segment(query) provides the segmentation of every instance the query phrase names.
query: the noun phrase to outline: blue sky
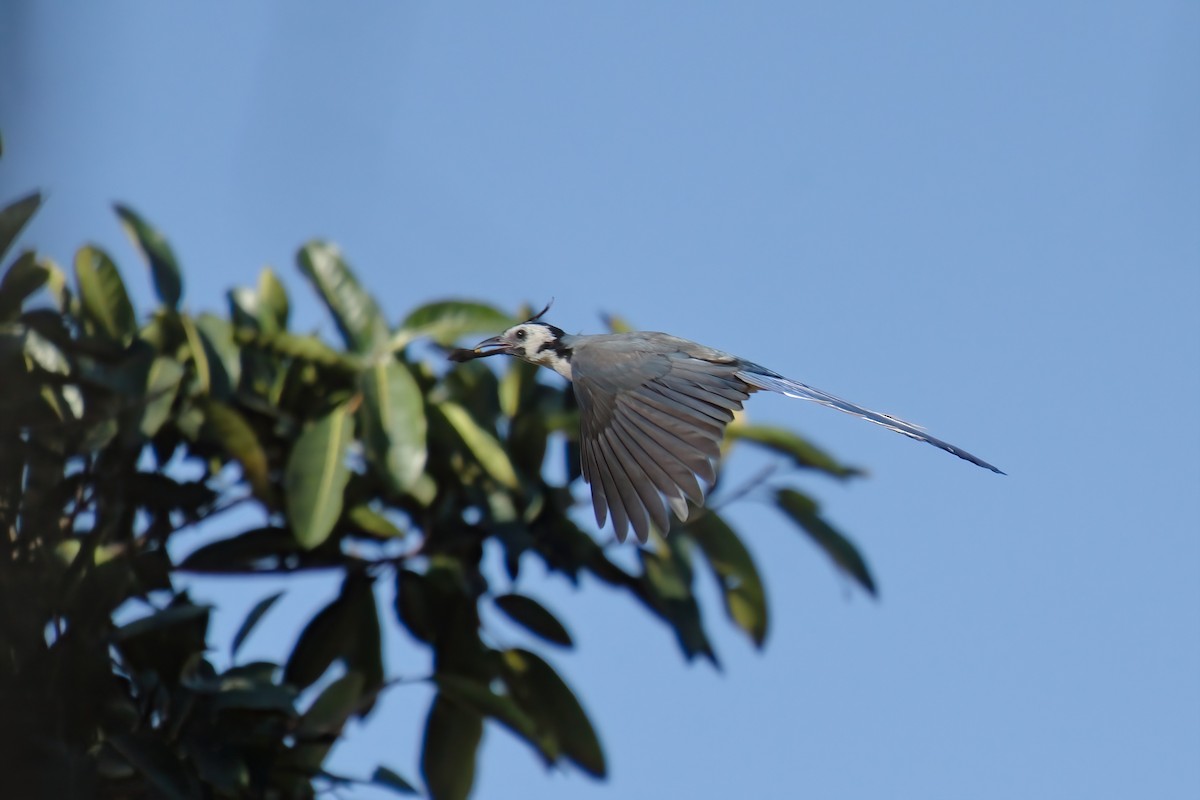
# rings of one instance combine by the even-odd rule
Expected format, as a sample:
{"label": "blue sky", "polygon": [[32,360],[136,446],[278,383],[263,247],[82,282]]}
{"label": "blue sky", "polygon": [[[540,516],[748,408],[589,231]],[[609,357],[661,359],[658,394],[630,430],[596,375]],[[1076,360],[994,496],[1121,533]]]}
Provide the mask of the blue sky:
{"label": "blue sky", "polygon": [[[429,299],[472,296],[509,308],[556,298],[552,321],[572,331],[597,331],[603,311],[734,352],[854,401],[916,421],[1008,471],[1003,478],[860,421],[780,396],[754,398],[751,419],[792,426],[872,475],[847,487],[803,477],[829,517],[864,548],[882,588],[879,603],[861,596],[763,503],[747,502],[730,512],[765,572],[774,617],[762,655],[726,626],[711,585],[705,595],[724,671],[683,663],[669,632],[625,599],[589,583],[582,592],[530,570],[520,587],[560,612],[580,646],[549,656],[583,698],[605,742],[612,778],[603,784],[571,771],[547,775],[524,745],[489,725],[475,796],[543,798],[758,797],[1197,797],[1200,787],[1200,6],[1187,2],[752,4],[152,4],[6,2],[0,12],[0,197],[43,187],[50,199],[23,239],[65,263],[86,240],[111,249],[147,309],[149,284],[110,212],[111,200],[127,201],[168,234],[186,270],[186,302],[193,310],[224,309],[224,291],[272,263],[288,278],[300,327],[332,332],[292,265],[295,248],[312,237],[335,239],[393,320]],[[414,778],[427,688],[397,687],[334,756],[337,768],[362,774],[381,761]],[[333,584],[318,580],[295,589],[246,647],[250,656],[280,653]],[[195,594],[239,610],[278,584],[199,584]],[[389,633],[388,672],[416,678],[426,667],[404,633]],[[218,618],[215,641],[227,644],[241,611]],[[751,472],[755,459],[736,453],[730,469]]]}

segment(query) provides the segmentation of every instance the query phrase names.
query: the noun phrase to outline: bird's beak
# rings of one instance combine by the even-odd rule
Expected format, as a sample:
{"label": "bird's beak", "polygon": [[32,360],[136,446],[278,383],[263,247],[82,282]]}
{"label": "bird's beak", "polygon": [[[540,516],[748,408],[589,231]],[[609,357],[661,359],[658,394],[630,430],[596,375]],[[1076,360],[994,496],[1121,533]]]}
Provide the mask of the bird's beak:
{"label": "bird's beak", "polygon": [[461,362],[510,352],[511,346],[500,337],[496,336],[483,341],[471,349],[461,349],[453,351],[449,356],[450,360]]}

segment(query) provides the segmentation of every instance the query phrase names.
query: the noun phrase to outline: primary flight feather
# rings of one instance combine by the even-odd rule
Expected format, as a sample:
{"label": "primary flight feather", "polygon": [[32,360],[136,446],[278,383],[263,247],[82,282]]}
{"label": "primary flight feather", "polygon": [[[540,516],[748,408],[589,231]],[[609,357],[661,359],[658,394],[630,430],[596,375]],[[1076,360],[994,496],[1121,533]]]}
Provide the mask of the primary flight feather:
{"label": "primary flight feather", "polygon": [[573,335],[540,320],[541,314],[469,349],[455,351],[449,358],[458,361],[503,354],[550,368],[574,384],[581,420],[581,474],[590,486],[597,523],[603,527],[610,516],[618,540],[623,541],[631,527],[640,542],[646,542],[651,522],[664,534],[670,527],[667,506],[684,522],[688,515],[688,499],[700,506],[705,498],[700,482],[713,483],[724,429],[752,392],[766,390],[814,402],[849,413],[944,450],[981,467],[1003,474],[998,468],[957,447],[931,436],[914,424],[854,404],[781,375],[758,364],[688,340],[659,332],[637,332],[597,335]]}

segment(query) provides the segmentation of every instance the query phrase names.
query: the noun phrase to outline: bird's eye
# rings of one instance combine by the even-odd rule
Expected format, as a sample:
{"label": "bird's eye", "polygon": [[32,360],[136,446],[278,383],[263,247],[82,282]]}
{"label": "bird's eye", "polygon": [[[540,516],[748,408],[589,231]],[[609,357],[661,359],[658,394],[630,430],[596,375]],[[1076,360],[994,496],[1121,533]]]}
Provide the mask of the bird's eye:
{"label": "bird's eye", "polygon": [[521,330],[516,331],[514,335],[516,339],[520,340],[524,340],[528,334],[525,330],[521,329]]}

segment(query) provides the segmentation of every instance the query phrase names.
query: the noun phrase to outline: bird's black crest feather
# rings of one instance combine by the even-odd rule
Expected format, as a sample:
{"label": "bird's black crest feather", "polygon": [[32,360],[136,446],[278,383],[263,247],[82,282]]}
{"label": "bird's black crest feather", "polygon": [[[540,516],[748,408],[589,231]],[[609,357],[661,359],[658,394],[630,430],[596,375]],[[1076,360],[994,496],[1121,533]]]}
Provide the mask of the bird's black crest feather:
{"label": "bird's black crest feather", "polygon": [[525,322],[529,323],[538,322],[550,309],[554,301],[553,297],[541,311],[534,315]]}

